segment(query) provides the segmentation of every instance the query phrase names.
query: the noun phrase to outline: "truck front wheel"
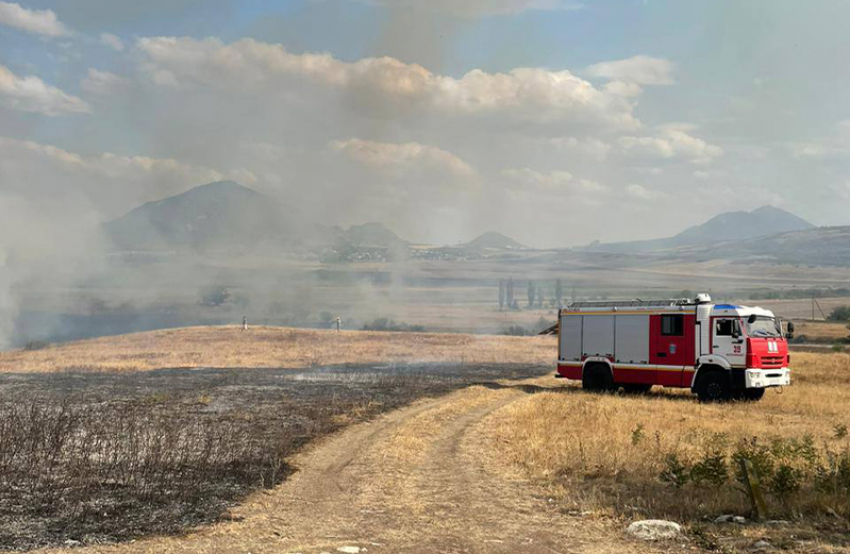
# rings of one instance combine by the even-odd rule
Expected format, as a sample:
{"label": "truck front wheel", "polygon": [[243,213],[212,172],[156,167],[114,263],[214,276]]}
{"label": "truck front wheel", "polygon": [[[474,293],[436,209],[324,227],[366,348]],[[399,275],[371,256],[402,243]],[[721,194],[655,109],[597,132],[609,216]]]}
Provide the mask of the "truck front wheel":
{"label": "truck front wheel", "polygon": [[721,371],[714,370],[708,372],[701,376],[696,387],[696,392],[701,402],[717,402],[726,401],[730,399],[732,395],[731,384],[728,373]]}

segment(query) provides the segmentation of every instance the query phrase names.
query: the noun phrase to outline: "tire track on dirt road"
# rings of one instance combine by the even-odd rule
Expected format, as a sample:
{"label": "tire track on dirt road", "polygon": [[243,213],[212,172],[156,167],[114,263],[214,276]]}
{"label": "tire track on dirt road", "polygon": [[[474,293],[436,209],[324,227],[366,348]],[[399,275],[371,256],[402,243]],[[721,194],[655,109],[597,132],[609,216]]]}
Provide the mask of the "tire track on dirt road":
{"label": "tire track on dirt road", "polygon": [[534,498],[532,488],[522,477],[505,470],[497,449],[485,432],[489,415],[527,397],[534,390],[520,385],[475,386],[435,399],[427,399],[323,439],[291,460],[299,471],[274,490],[258,493],[232,512],[234,521],[213,525],[181,537],[150,538],[129,544],[73,549],[74,554],[87,552],[134,553],[309,553],[334,552],[341,546],[356,546],[370,553],[460,553],[525,552],[529,553],[576,552],[645,552],[647,547],[624,539],[609,526],[563,515],[543,498]]}

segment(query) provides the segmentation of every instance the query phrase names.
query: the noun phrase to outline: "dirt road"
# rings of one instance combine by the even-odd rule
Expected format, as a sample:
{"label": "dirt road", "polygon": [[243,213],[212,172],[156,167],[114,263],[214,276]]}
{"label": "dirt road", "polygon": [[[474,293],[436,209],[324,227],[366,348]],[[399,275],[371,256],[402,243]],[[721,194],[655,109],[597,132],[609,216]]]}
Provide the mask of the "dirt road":
{"label": "dirt road", "polygon": [[648,547],[623,538],[621,530],[602,520],[562,514],[498,456],[498,451],[487,433],[487,417],[513,402],[520,402],[544,383],[551,386],[551,377],[520,384],[477,386],[436,399],[425,400],[367,423],[357,425],[320,442],[297,456],[293,462],[300,470],[279,488],[257,494],[232,513],[233,521],[202,529],[183,537],[154,538],[120,546],[75,548],[73,552],[112,552],[271,553],[296,552],[311,553],[347,551],[433,553],[490,552],[646,552]]}

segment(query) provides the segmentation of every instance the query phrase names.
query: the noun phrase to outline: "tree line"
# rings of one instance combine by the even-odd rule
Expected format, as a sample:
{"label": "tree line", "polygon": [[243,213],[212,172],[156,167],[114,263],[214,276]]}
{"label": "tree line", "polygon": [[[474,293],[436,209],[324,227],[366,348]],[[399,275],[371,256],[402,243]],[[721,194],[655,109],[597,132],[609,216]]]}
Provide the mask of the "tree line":
{"label": "tree line", "polygon": [[[525,281],[526,297],[526,309],[549,307],[554,308],[560,308],[564,306],[564,287],[561,279],[556,279],[553,285],[548,287],[549,295],[547,299],[547,287],[532,280]],[[518,290],[521,285],[510,276],[508,279],[500,279],[498,297],[500,311],[505,309],[516,310],[521,309]],[[575,300],[575,287],[573,287],[571,294],[572,299]]]}

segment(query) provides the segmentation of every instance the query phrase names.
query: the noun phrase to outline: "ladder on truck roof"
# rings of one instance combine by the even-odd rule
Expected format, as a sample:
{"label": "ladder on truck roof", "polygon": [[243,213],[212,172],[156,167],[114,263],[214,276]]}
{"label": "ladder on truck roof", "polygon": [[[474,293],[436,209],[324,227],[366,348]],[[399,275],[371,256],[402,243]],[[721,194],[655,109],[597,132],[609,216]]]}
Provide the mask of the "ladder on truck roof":
{"label": "ladder on truck roof", "polygon": [[684,306],[695,305],[698,303],[691,299],[644,300],[636,299],[635,300],[617,301],[589,301],[573,302],[566,306],[567,309],[576,308],[590,308],[651,307]]}

